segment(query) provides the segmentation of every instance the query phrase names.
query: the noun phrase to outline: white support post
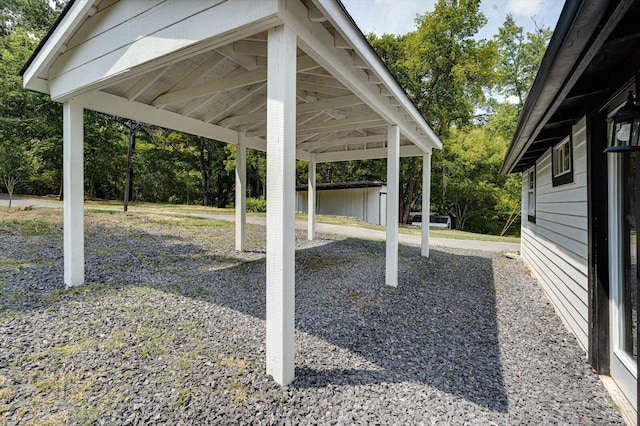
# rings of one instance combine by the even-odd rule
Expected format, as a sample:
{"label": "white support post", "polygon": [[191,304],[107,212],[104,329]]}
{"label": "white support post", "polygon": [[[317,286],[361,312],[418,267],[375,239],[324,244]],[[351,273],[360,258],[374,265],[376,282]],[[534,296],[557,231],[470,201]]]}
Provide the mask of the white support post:
{"label": "white support post", "polygon": [[235,246],[236,250],[241,251],[245,249],[246,231],[246,135],[240,132],[238,143],[236,147],[235,188]]}
{"label": "white support post", "polygon": [[429,257],[429,243],[430,209],[431,172],[431,152],[423,154],[423,168],[422,191],[422,227],[421,232],[422,236],[421,241],[421,254],[425,257]]}
{"label": "white support post", "polygon": [[295,320],[295,195],[296,113],[296,35],[287,25],[268,30],[267,89],[267,240],[266,279],[266,370],[279,385],[287,385],[293,381],[295,364],[294,360],[295,348],[294,334]]}
{"label": "white support post", "polygon": [[388,130],[387,161],[387,200],[386,245],[386,285],[394,287],[398,286],[398,234],[399,212],[399,188],[400,134],[398,126],[389,126]]}
{"label": "white support post", "polygon": [[316,208],[316,167],[315,154],[312,153],[309,163],[308,178],[308,240],[315,240]]}
{"label": "white support post", "polygon": [[83,107],[77,103],[65,102],[63,106],[63,186],[64,208],[64,281],[67,288],[82,285],[84,281],[84,176],[83,151],[84,140],[83,131]]}

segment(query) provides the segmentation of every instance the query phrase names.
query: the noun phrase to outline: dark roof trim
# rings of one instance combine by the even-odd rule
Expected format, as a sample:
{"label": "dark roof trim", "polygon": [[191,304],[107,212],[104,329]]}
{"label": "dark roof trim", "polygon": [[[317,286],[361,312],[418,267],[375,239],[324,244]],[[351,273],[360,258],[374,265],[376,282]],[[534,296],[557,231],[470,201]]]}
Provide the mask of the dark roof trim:
{"label": "dark roof trim", "polygon": [[50,28],[45,36],[41,40],[36,48],[25,64],[22,68],[19,73],[20,76],[23,76],[26,71],[35,59],[44,46],[50,38],[55,30],[71,8],[76,0],[69,0],[69,1],[64,8],[54,23]]}
{"label": "dark roof trim", "polygon": [[[542,62],[540,69],[532,86],[518,121],[514,137],[509,147],[500,171],[504,174],[512,173],[541,130],[571,89],[606,38],[600,23],[610,5],[617,3],[617,10],[613,13],[619,16],[631,6],[633,0],[567,0],[561,14],[557,25]],[[607,24],[609,31],[604,31],[608,34],[612,26]]]}
{"label": "dark roof trim", "polygon": [[[366,188],[377,187],[381,187],[386,185],[386,183],[377,181],[358,181],[354,182],[325,183],[315,185],[317,191],[323,190],[348,189]],[[296,186],[296,191],[308,191],[308,185],[302,185],[297,187]]]}

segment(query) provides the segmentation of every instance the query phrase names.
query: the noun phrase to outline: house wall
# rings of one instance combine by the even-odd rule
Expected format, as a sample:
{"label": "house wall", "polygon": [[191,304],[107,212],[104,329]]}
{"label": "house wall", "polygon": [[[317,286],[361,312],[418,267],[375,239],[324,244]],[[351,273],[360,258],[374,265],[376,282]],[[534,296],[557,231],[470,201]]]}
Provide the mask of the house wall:
{"label": "house wall", "polygon": [[550,149],[537,160],[536,167],[536,208],[535,223],[528,220],[528,172],[523,173],[522,198],[522,227],[521,252],[524,261],[538,280],[564,323],[575,335],[581,347],[586,351],[588,347],[588,239],[587,171],[586,121],[584,118],[573,126],[573,162],[574,179],[571,183],[552,187],[552,154]]}
{"label": "house wall", "polygon": [[[386,192],[385,187],[371,187],[369,188],[362,188],[319,190],[316,192],[317,196],[316,206],[317,206],[316,214],[355,217],[365,222],[374,224],[387,225],[383,215],[381,215],[381,193]],[[307,201],[308,197],[308,191],[298,191],[296,199],[296,209],[298,212],[307,213],[308,205]],[[382,206],[383,212],[386,207],[386,203]]]}

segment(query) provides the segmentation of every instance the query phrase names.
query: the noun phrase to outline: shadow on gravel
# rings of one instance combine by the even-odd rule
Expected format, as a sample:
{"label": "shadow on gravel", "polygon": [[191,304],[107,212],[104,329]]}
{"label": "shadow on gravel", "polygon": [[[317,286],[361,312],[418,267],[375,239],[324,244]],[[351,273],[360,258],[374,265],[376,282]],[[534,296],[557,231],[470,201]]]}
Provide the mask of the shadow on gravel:
{"label": "shadow on gravel", "polygon": [[[326,386],[407,383],[423,383],[450,394],[456,395],[496,412],[507,412],[508,405],[500,358],[492,258],[432,250],[430,259],[421,258],[419,248],[400,246],[399,287],[394,289],[384,286],[384,243],[347,239],[296,251],[296,317],[297,337],[296,378],[292,388],[317,388]],[[116,288],[124,286],[148,286],[226,307],[261,319],[265,318],[264,256],[256,251],[235,258],[232,249],[212,253],[189,240],[137,230],[125,236],[112,234],[106,243],[103,236],[110,230],[97,227],[87,237],[87,283]],[[61,240],[40,256],[52,257],[47,264],[26,266],[14,272],[28,277],[35,276],[62,284]],[[47,300],[46,294],[36,303],[19,303],[19,310],[42,309]],[[17,277],[5,276],[4,282],[19,282]]]}

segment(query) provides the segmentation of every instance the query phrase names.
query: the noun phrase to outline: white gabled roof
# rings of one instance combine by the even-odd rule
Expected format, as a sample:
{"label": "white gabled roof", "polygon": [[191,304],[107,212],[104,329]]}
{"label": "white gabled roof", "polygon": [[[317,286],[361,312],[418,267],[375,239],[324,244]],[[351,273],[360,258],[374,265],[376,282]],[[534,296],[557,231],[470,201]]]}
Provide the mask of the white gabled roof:
{"label": "white gabled roof", "polygon": [[283,24],[290,26],[298,36],[297,113],[297,154],[300,159],[309,159],[313,153],[317,162],[386,157],[387,126],[396,124],[401,130],[402,155],[416,155],[443,147],[441,142],[382,62],[339,2],[334,0],[233,0],[208,2],[169,0],[75,0],[70,3],[62,16],[23,70],[25,87],[50,94],[54,100],[62,101],[72,98],[82,101],[86,108],[121,116],[236,144],[240,133],[247,135],[249,147],[264,149],[266,130],[266,34],[269,29]]}

